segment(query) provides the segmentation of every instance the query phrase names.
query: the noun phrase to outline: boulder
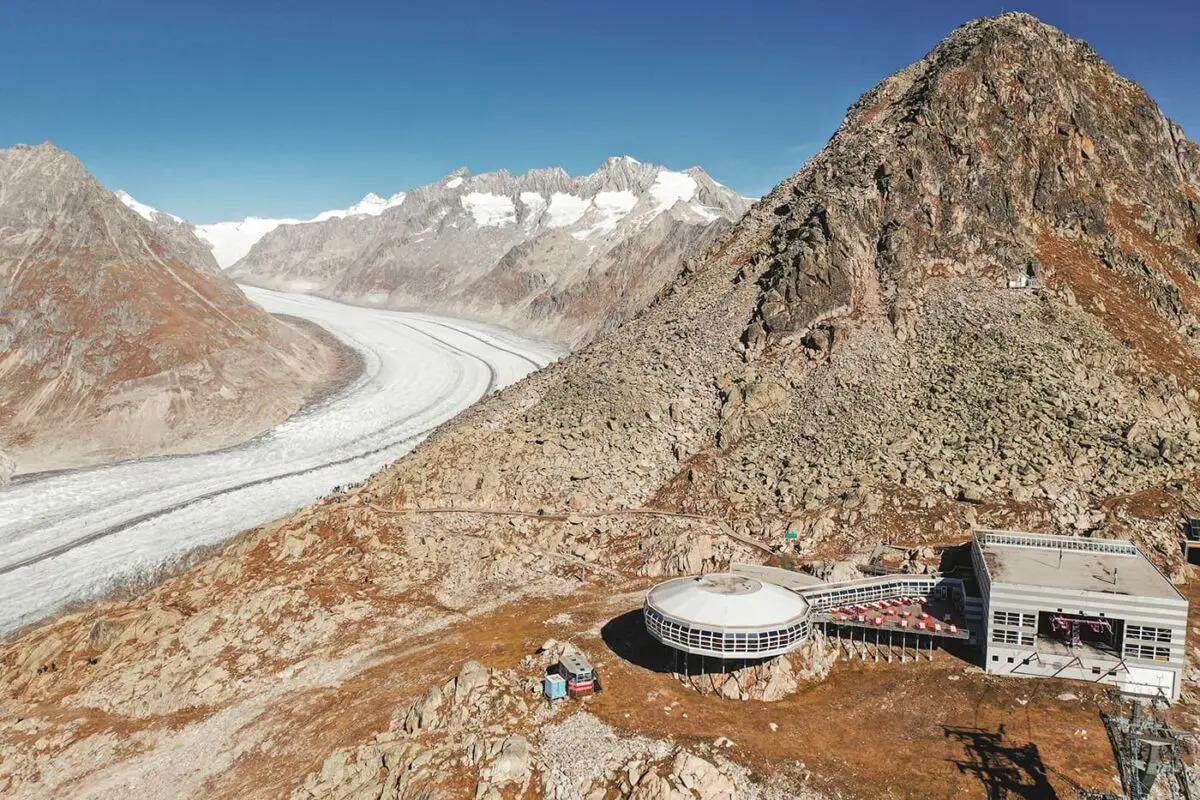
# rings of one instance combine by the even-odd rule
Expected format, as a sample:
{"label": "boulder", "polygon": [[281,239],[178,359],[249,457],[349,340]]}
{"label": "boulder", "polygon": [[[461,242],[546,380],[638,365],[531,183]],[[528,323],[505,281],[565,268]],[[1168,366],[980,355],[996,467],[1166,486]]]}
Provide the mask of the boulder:
{"label": "boulder", "polygon": [[689,752],[681,751],[672,765],[672,776],[677,778],[680,784],[700,800],[735,800],[735,787],[732,780],[713,764]]}
{"label": "boulder", "polygon": [[434,685],[429,687],[426,691],[413,705],[406,716],[403,725],[405,731],[411,733],[430,727],[436,723],[440,716],[440,709],[445,698],[439,686]]}
{"label": "boulder", "polygon": [[481,774],[483,781],[494,787],[502,787],[513,783],[523,785],[528,781],[531,771],[531,749],[527,739],[514,733],[505,738],[500,744],[498,754],[490,766],[484,769]]}
{"label": "boulder", "polygon": [[469,697],[472,691],[487,686],[489,681],[489,673],[486,667],[473,659],[463,664],[454,682],[454,704],[459,704]]}
{"label": "boulder", "polygon": [[695,800],[695,796],[689,791],[675,785],[668,779],[650,772],[642,778],[629,796],[630,800]]}

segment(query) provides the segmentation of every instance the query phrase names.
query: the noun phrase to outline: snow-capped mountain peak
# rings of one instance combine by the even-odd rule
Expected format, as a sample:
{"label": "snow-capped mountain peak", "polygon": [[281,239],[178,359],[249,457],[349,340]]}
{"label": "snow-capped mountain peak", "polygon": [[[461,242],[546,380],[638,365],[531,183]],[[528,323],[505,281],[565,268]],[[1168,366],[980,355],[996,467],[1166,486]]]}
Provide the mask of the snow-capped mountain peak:
{"label": "snow-capped mountain peak", "polygon": [[387,209],[400,205],[405,200],[406,192],[399,192],[386,199],[372,192],[364,196],[362,200],[346,209],[340,210],[333,210],[322,212],[309,221],[316,222],[334,218],[341,218],[357,216],[377,216]]}

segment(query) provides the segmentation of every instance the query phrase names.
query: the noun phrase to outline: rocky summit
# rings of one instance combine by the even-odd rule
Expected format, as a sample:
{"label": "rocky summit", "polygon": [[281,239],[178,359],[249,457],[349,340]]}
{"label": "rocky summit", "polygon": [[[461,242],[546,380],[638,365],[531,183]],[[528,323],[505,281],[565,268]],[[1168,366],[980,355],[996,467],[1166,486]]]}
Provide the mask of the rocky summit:
{"label": "rocky summit", "polygon": [[674,278],[684,260],[703,250],[744,213],[749,201],[713,180],[698,166],[680,173],[626,157],[611,157],[593,174],[575,178],[559,168],[537,169],[516,177],[504,171],[474,175],[460,169],[438,182],[394,197],[388,208],[274,228],[229,270],[239,281],[279,289],[309,292],[356,303],[404,309],[419,308],[501,323],[519,330],[578,345],[612,328],[647,305],[663,285]]}
{"label": "rocky summit", "polygon": [[282,420],[333,381],[342,354],[323,337],[272,318],[252,303],[220,272],[211,256],[181,223],[162,214],[151,224],[99,184],[72,155],[48,143],[0,150],[0,452],[0,475],[215,447],[244,439]]}
{"label": "rocky summit", "polygon": [[[910,546],[966,540],[970,524],[1136,539],[1176,579],[1183,575],[1173,516],[1195,499],[1200,380],[1196,316],[1200,295],[1200,153],[1135,84],[1118,76],[1086,45],[1021,13],[970,22],[856,102],[826,147],[657,292],[648,308],[583,350],[477,405],[368,482],[235,540],[218,556],[134,599],[97,605],[26,632],[0,647],[0,791],[12,796],[158,794],[216,797],[928,797],[980,789],[949,747],[943,720],[1040,729],[1042,778],[1058,785],[1112,786],[1111,753],[1094,717],[1063,701],[1051,682],[986,682],[954,662],[902,673],[835,666],[816,692],[774,703],[725,701],[683,688],[630,639],[648,579],[779,557],[822,562],[822,571],[882,541]],[[534,703],[543,640],[556,633],[587,649],[605,678],[605,692],[584,708]],[[747,693],[736,679],[709,687],[724,697]]]}

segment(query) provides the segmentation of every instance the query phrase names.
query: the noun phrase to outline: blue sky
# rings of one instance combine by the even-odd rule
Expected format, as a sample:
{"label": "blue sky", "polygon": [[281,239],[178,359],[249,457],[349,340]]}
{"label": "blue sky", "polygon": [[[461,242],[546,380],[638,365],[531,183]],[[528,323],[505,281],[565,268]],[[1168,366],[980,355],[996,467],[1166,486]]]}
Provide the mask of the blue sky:
{"label": "blue sky", "polygon": [[877,1],[810,3],[788,0],[590,2],[331,2],[327,0],[192,0],[0,0],[0,145],[49,139],[76,153],[103,183],[200,223],[246,216],[301,216],[350,204],[370,190],[385,195],[435,180],[460,165],[476,172],[561,165],[574,174],[590,172],[608,155],[624,154],[681,169],[699,163],[717,179],[746,194],[760,195],[793,172],[825,143],[852,102],[884,76],[919,58],[951,29],[971,17],[1024,9],[1090,42],[1118,71],[1140,82],[1193,137],[1200,136],[1200,3],[1087,0],[1030,3]]}

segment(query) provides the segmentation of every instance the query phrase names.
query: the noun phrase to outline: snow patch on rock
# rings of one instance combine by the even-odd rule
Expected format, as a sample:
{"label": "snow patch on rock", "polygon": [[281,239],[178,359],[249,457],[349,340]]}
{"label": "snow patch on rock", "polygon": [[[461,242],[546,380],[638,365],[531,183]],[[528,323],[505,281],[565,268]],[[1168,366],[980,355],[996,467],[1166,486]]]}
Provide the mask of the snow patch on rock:
{"label": "snow patch on rock", "polygon": [[406,196],[406,192],[400,192],[386,199],[374,193],[369,193],[358,203],[347,209],[326,211],[319,214],[311,221],[323,221],[327,219],[357,216],[377,216],[388,209],[402,204]]}
{"label": "snow patch on rock", "polygon": [[615,230],[620,222],[638,204],[638,197],[633,192],[626,190],[620,191],[605,191],[597,193],[592,202],[594,208],[592,225],[585,229],[572,233],[573,237],[579,240],[590,238],[595,235],[607,233]]}
{"label": "snow patch on rock", "polygon": [[472,216],[476,224],[480,227],[496,227],[516,222],[516,211],[514,202],[510,197],[480,192],[473,192],[463,196],[460,200],[461,204]]}
{"label": "snow patch on rock", "polygon": [[120,201],[148,221],[153,221],[154,216],[160,214],[164,215],[178,222],[183,223],[183,219],[140,202],[123,190],[118,190],[114,193]]}
{"label": "snow patch on rock", "polygon": [[527,208],[526,223],[527,226],[532,226],[538,223],[546,212],[548,205],[547,201],[539,192],[521,192],[519,195],[519,201]]}
{"label": "snow patch on rock", "polygon": [[663,169],[659,172],[649,192],[655,204],[655,212],[660,213],[669,209],[680,201],[691,201],[697,190],[697,183],[692,177],[686,174]]}
{"label": "snow patch on rock", "polygon": [[573,224],[581,219],[588,210],[591,204],[590,200],[566,193],[556,192],[551,197],[548,211],[549,215],[548,225],[553,228],[565,227]]}

